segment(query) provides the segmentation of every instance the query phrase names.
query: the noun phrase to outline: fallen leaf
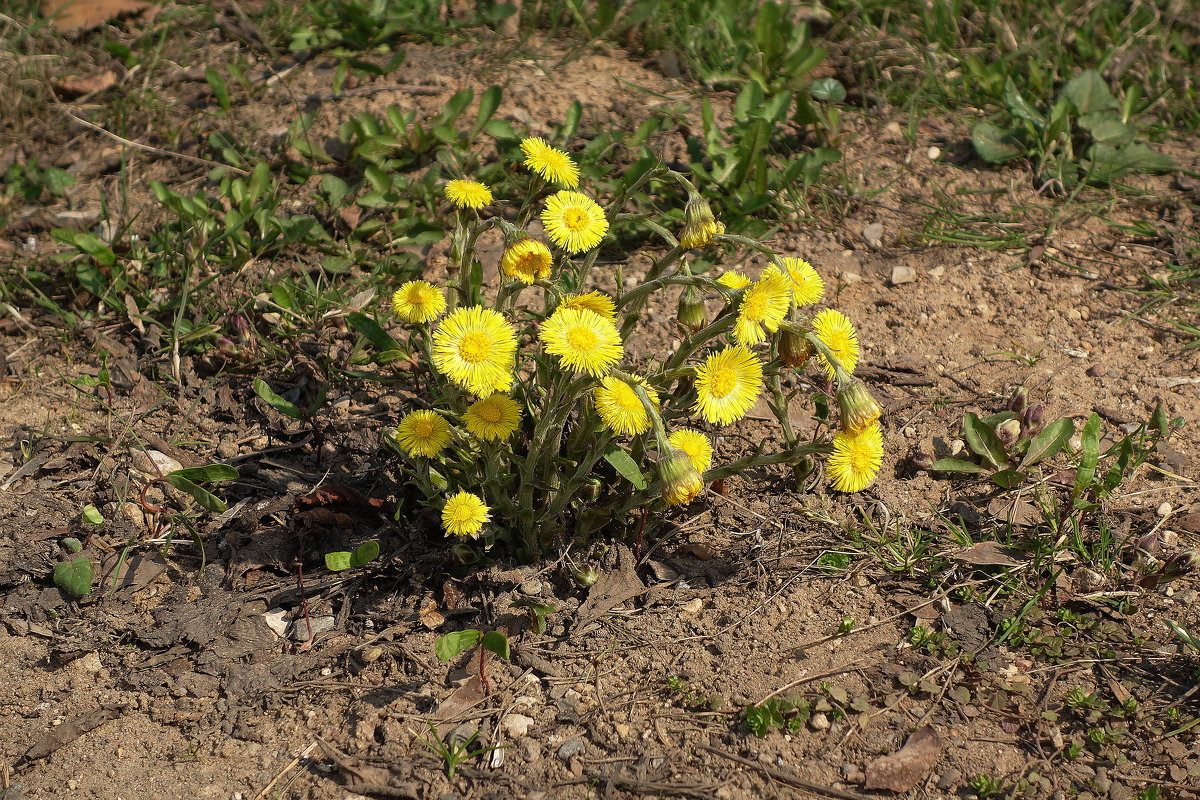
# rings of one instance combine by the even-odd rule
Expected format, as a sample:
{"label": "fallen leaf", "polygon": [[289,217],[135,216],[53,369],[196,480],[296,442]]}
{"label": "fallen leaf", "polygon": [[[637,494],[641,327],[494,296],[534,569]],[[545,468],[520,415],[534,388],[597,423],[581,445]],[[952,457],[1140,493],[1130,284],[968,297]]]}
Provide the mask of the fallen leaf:
{"label": "fallen leaf", "polygon": [[418,612],[418,616],[422,625],[430,630],[434,630],[442,626],[445,622],[445,617],[437,609],[437,604],[433,598],[428,598]]}
{"label": "fallen leaf", "polygon": [[309,494],[297,498],[297,506],[323,506],[340,503],[356,507],[382,509],[386,505],[382,499],[368,497],[349,485],[338,483],[329,483],[320,487]]}
{"label": "fallen leaf", "polygon": [[978,566],[997,566],[1016,567],[1026,563],[1028,557],[1023,551],[992,541],[981,542],[952,555],[955,560]]}
{"label": "fallen leaf", "polygon": [[635,560],[630,550],[622,545],[617,545],[617,569],[603,573],[590,590],[587,598],[577,611],[577,619],[572,629],[576,634],[584,631],[618,605],[645,592],[646,588],[635,571]]}
{"label": "fallen leaf", "polygon": [[464,714],[480,705],[485,698],[483,685],[478,675],[473,675],[441,702],[433,714],[434,719],[438,720],[437,728],[439,737],[444,737],[465,719]]}
{"label": "fallen leaf", "polygon": [[41,12],[43,16],[49,18],[53,27],[60,32],[69,33],[83,32],[99,26],[109,20],[132,14],[140,14],[154,5],[144,0],[41,0]]}
{"label": "fallen leaf", "polygon": [[877,759],[868,766],[865,772],[865,789],[883,789],[898,793],[910,791],[931,771],[940,756],[941,746],[940,739],[933,727],[927,725],[913,732],[900,750]]}
{"label": "fallen leaf", "polygon": [[70,719],[50,731],[24,753],[23,760],[27,762],[43,758],[107,721],[117,718],[126,709],[120,705],[109,705],[97,710]]}
{"label": "fallen leaf", "polygon": [[1027,502],[1017,499],[997,498],[988,505],[987,512],[993,517],[1012,525],[1024,527],[1036,524],[1042,520],[1043,516],[1035,506]]}
{"label": "fallen leaf", "polygon": [[117,83],[117,73],[110,69],[105,69],[83,76],[70,76],[53,84],[53,88],[56,94],[63,99],[70,100],[104,91]]}

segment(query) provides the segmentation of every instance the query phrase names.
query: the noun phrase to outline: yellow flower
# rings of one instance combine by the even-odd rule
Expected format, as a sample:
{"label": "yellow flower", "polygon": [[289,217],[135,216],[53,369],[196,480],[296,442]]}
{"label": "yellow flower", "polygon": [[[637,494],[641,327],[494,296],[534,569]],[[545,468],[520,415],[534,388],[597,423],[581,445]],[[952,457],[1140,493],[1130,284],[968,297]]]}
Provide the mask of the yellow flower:
{"label": "yellow flower", "polygon": [[693,464],[690,456],[682,450],[675,449],[660,462],[659,473],[662,484],[662,496],[667,505],[680,505],[692,502],[703,490],[702,477]]}
{"label": "yellow flower", "polygon": [[465,491],[461,491],[448,498],[442,512],[442,525],[448,535],[476,537],[490,518],[489,507],[476,495]]}
{"label": "yellow flower", "polygon": [[719,284],[733,290],[743,289],[751,284],[750,278],[743,273],[733,270],[727,270],[715,281]]}
{"label": "yellow flower", "polygon": [[541,219],[549,237],[559,247],[571,254],[579,253],[594,248],[604,238],[609,226],[602,208],[587,196],[577,192],[562,190],[547,198]]}
{"label": "yellow flower", "polygon": [[495,394],[477,401],[470,406],[462,416],[467,430],[470,434],[486,441],[507,439],[518,427],[521,416],[521,406],[511,398],[503,394]]}
{"label": "yellow flower", "polygon": [[[856,332],[849,318],[840,312],[832,309],[823,309],[813,320],[813,329],[820,341],[830,348],[842,368],[847,372],[853,372],[859,358],[860,350]],[[819,359],[830,379],[836,379],[836,371],[834,365],[830,364],[823,354],[818,352]]]}
{"label": "yellow flower", "polygon": [[565,296],[558,308],[569,308],[594,311],[609,320],[615,322],[616,318],[616,310],[615,301],[609,296],[598,291],[592,291],[585,294],[569,294]]}
{"label": "yellow flower", "polygon": [[802,259],[789,257],[779,259],[792,283],[793,298],[797,306],[802,306],[816,303],[822,298],[824,290],[824,282],[811,264]]}
{"label": "yellow flower", "polygon": [[569,189],[577,188],[579,181],[579,172],[578,167],[567,153],[551,146],[543,139],[539,137],[525,138],[519,145],[525,157],[524,165],[544,179]]}
{"label": "yellow flower", "polygon": [[585,372],[595,377],[604,376],[623,356],[621,337],[613,322],[593,311],[586,309],[559,308],[541,327],[540,337],[547,351],[559,357],[563,365],[570,370]]}
{"label": "yellow flower", "polygon": [[707,245],[713,237],[725,233],[725,228],[724,224],[716,220],[707,201],[697,195],[691,195],[685,207],[685,225],[680,234],[679,241],[680,246],[685,249],[695,249]]}
{"label": "yellow flower", "polygon": [[696,387],[698,398],[693,408],[708,422],[718,424],[729,424],[743,417],[754,404],[763,387],[761,362],[745,347],[733,346],[710,355],[702,366],[696,368]]}
{"label": "yellow flower", "polygon": [[430,322],[444,312],[447,305],[443,290],[423,280],[415,280],[404,283],[394,294],[392,300],[395,313],[401,318],[409,322],[422,323]]}
{"label": "yellow flower", "polygon": [[497,391],[506,391],[511,385],[517,341],[514,331],[501,314],[493,310],[476,306],[456,309],[440,323],[433,334],[432,357],[436,369],[458,385],[479,396],[487,396]]}
{"label": "yellow flower", "polygon": [[444,194],[451,203],[460,208],[469,208],[477,210],[489,204],[494,200],[491,190],[485,185],[473,180],[460,180],[450,180],[444,188]]}
{"label": "yellow flower", "polygon": [[686,453],[695,469],[702,474],[710,468],[713,456],[713,447],[708,437],[701,432],[690,429],[681,429],[669,435],[668,442],[671,446]]}
{"label": "yellow flower", "polygon": [[883,410],[861,380],[855,379],[847,387],[840,389],[837,394],[837,402],[839,407],[842,429],[850,433],[855,433],[878,421]]}
{"label": "yellow flower", "polygon": [[551,275],[552,255],[547,246],[538,240],[530,238],[521,238],[505,249],[500,262],[501,271],[506,275],[517,278],[528,285],[539,279],[546,279]]}
{"label": "yellow flower", "polygon": [[791,303],[791,282],[773,265],[764,270],[759,280],[743,294],[734,331],[734,339],[739,343],[746,346],[764,341],[767,332],[775,332],[787,314]]}
{"label": "yellow flower", "polygon": [[444,449],[451,439],[449,423],[437,412],[430,410],[419,410],[410,413],[401,420],[395,432],[395,440],[404,452],[411,456],[433,457]]}
{"label": "yellow flower", "polygon": [[[632,385],[623,380],[611,376],[602,378],[602,385],[593,389],[593,396],[597,410],[604,424],[618,434],[631,435],[641,434],[651,428],[651,420],[645,407]],[[642,384],[653,405],[657,407],[659,403],[659,396],[651,388]]]}
{"label": "yellow flower", "polygon": [[857,492],[872,484],[882,464],[883,447],[882,434],[878,423],[873,423],[855,433],[839,432],[834,436],[833,451],[828,461],[828,470],[836,490],[846,492]]}

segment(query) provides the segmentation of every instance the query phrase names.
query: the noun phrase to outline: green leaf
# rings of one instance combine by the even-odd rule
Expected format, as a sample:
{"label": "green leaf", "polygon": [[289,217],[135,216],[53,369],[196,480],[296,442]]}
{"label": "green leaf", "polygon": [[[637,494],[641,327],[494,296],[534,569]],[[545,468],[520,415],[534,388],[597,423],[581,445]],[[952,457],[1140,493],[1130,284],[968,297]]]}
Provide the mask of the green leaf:
{"label": "green leaf", "polygon": [[182,470],[167,474],[164,478],[169,484],[191,496],[199,505],[207,510],[218,513],[224,512],[228,508],[224,502],[206,490],[179,474]]}
{"label": "green leaf", "polygon": [[938,460],[932,465],[931,469],[935,471],[955,473],[978,474],[987,474],[992,471],[978,464],[963,460],[952,458],[944,458]]}
{"label": "green leaf", "polygon": [[228,89],[223,78],[218,71],[211,67],[207,67],[204,71],[205,78],[221,108],[227,112],[230,108],[230,99]]}
{"label": "green leaf", "polygon": [[1108,109],[1116,110],[1120,107],[1116,99],[1112,94],[1103,78],[1097,71],[1090,69],[1084,71],[1070,81],[1064,86],[1062,94],[1074,105],[1077,113],[1081,115]]}
{"label": "green leaf", "polygon": [[299,407],[293,403],[276,394],[261,378],[255,378],[253,382],[253,389],[258,396],[279,412],[295,419],[302,419],[303,415]]}
{"label": "green leaf", "polygon": [[972,131],[972,140],[976,153],[985,160],[991,163],[1004,163],[1026,154],[1026,148],[1015,136],[1014,132],[1002,128],[989,121],[984,120],[976,124]]}
{"label": "green leaf", "polygon": [[327,569],[334,572],[338,572],[346,570],[353,566],[352,561],[352,554],[347,551],[336,551],[325,554],[325,564]]}
{"label": "green leaf", "polygon": [[350,187],[343,179],[331,174],[326,174],[321,178],[320,187],[331,207],[335,208],[339,208],[345,198],[350,192]]}
{"label": "green leaf", "polygon": [[1101,111],[1083,115],[1077,120],[1080,126],[1088,131],[1097,143],[1109,145],[1115,147],[1131,143],[1135,137],[1137,132],[1135,128],[1122,122],[1118,114],[1113,111]]}
{"label": "green leaf", "polygon": [[1100,417],[1096,412],[1092,412],[1084,426],[1081,435],[1081,453],[1080,462],[1077,468],[1076,479],[1072,493],[1072,500],[1079,500],[1090,486],[1095,476],[1099,456],[1100,426]]}
{"label": "green leaf", "polygon": [[963,424],[964,438],[972,451],[987,460],[998,469],[1003,470],[1009,466],[1009,461],[1006,449],[993,430],[973,412],[968,412],[964,415]]}
{"label": "green leaf", "polygon": [[359,546],[354,553],[352,560],[352,566],[362,566],[374,560],[379,556],[380,548],[378,542],[374,540],[370,540]]}
{"label": "green leaf", "polygon": [[402,349],[399,343],[389,334],[372,318],[360,312],[351,312],[347,317],[347,324],[370,341],[380,351],[398,350]]}
{"label": "green leaf", "polygon": [[843,84],[835,78],[827,77],[814,80],[809,87],[810,94],[816,99],[825,102],[840,103],[846,99],[847,92]]}
{"label": "green leaf", "polygon": [[1171,157],[1154,150],[1144,143],[1136,142],[1119,148],[1097,143],[1088,150],[1089,161],[1086,165],[1090,178],[1100,182],[1107,182],[1131,173],[1151,173],[1170,172],[1178,167]]}
{"label": "green leaf", "polygon": [[562,141],[567,142],[573,138],[577,132],[581,121],[583,108],[581,102],[576,99],[569,107],[565,116],[564,122],[559,132]]}
{"label": "green leaf", "polygon": [[482,640],[483,647],[498,656],[506,660],[510,658],[510,645],[507,636],[497,631],[489,631],[483,635]]}
{"label": "green leaf", "polygon": [[485,91],[481,97],[475,123],[472,128],[470,135],[472,139],[480,133],[499,107],[503,96],[503,89],[498,86],[492,86]]}
{"label": "green leaf", "polygon": [[1024,456],[1019,466],[1020,469],[1025,469],[1053,456],[1062,450],[1070,439],[1074,432],[1074,422],[1068,418],[1061,418],[1049,424],[1032,439]]}
{"label": "green leaf", "polygon": [[53,574],[53,582],[63,591],[74,598],[81,598],[90,591],[94,577],[94,571],[89,559],[83,555],[70,561],[61,562],[56,565]]}
{"label": "green leaf", "polygon": [[1013,469],[1005,469],[992,474],[990,478],[995,484],[1005,489],[1010,489],[1019,485],[1026,478],[1025,474]]}
{"label": "green leaf", "polygon": [[1101,481],[1101,493],[1107,495],[1120,484],[1125,477],[1133,458],[1134,444],[1128,435],[1108,451],[1105,455],[1114,459]]}
{"label": "green leaf", "polygon": [[481,631],[473,629],[469,629],[461,631],[452,632],[439,637],[435,643],[435,653],[438,659],[444,661],[451,660],[480,641],[483,635]]}
{"label": "green leaf", "polygon": [[552,605],[540,603],[530,599],[523,599],[512,604],[516,607],[528,608],[534,616],[534,631],[539,634],[544,634],[546,630],[546,617],[557,610]]}
{"label": "green leaf", "polygon": [[604,455],[605,460],[620,474],[632,483],[636,489],[641,490],[645,489],[647,485],[644,476],[636,463],[628,453],[615,444],[610,444]]}
{"label": "green leaf", "polygon": [[1003,93],[1005,104],[1008,110],[1014,117],[1031,122],[1040,127],[1045,125],[1045,117],[1032,107],[1021,94],[1011,77],[1006,77]]}
{"label": "green leaf", "polygon": [[93,504],[89,504],[84,506],[81,513],[81,517],[84,524],[95,526],[102,526],[105,521],[101,512]]}
{"label": "green leaf", "polygon": [[70,245],[89,256],[102,265],[108,267],[114,266],[116,262],[116,254],[103,240],[91,233],[73,231],[60,228],[51,230],[51,235],[54,239]]}
{"label": "green leaf", "polygon": [[225,464],[211,464],[201,467],[180,469],[173,473],[194,482],[212,482],[237,479],[240,473],[234,468]]}

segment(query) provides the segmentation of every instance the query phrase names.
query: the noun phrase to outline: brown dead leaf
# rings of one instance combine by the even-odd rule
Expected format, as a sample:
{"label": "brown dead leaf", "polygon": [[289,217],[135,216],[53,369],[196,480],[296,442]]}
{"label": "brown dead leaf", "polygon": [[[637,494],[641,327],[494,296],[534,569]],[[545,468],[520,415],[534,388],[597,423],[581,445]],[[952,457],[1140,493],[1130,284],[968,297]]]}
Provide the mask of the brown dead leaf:
{"label": "brown dead leaf", "polygon": [[378,498],[368,497],[349,485],[338,483],[329,483],[320,487],[309,494],[297,498],[297,506],[323,506],[335,504],[343,504],[364,509],[383,509],[385,505],[384,501]]}
{"label": "brown dead leaf", "polygon": [[443,737],[451,731],[467,718],[464,714],[480,705],[486,697],[482,683],[478,675],[473,675],[441,702],[434,712],[433,717],[440,722],[437,726],[439,737]]}
{"label": "brown dead leaf", "polygon": [[427,599],[418,613],[421,624],[430,630],[434,630],[442,626],[446,621],[444,616],[437,609],[437,604],[432,597]]}
{"label": "brown dead leaf", "polygon": [[952,555],[955,560],[977,566],[999,566],[1014,567],[1024,565],[1029,557],[1021,550],[1003,545],[998,542],[987,541],[981,542]]}
{"label": "brown dead leaf", "polygon": [[61,99],[72,100],[103,91],[113,86],[117,81],[117,73],[110,69],[105,69],[82,76],[69,76],[53,84],[54,91]]}
{"label": "brown dead leaf", "polygon": [[452,581],[448,580],[443,583],[442,591],[444,604],[448,611],[453,612],[471,608],[466,594]]}
{"label": "brown dead leaf", "polygon": [[53,729],[30,747],[23,755],[23,760],[27,762],[43,758],[102,724],[120,716],[125,709],[123,705],[107,705],[99,709],[70,719]]}
{"label": "brown dead leaf", "polygon": [[927,725],[913,732],[900,750],[875,760],[865,770],[865,788],[871,790],[882,789],[900,793],[913,789],[933,768],[940,756],[941,748],[940,738],[932,726]]}
{"label": "brown dead leaf", "polygon": [[76,33],[86,31],[99,26],[107,21],[132,14],[141,14],[154,4],[140,0],[41,0],[41,12],[44,17],[51,19],[52,28],[64,33]]}
{"label": "brown dead leaf", "polygon": [[987,507],[988,514],[1009,524],[1024,527],[1033,525],[1041,521],[1042,515],[1034,505],[1018,499],[996,498]]}

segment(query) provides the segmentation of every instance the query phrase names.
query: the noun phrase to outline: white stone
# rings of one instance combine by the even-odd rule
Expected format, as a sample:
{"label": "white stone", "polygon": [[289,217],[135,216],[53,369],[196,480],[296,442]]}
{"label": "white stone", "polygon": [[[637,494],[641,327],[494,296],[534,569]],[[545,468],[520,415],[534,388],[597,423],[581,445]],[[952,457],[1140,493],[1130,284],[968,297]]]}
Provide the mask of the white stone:
{"label": "white stone", "polygon": [[511,713],[504,716],[501,721],[501,726],[508,736],[514,739],[522,737],[526,735],[531,727],[536,721],[532,718],[521,714]]}

